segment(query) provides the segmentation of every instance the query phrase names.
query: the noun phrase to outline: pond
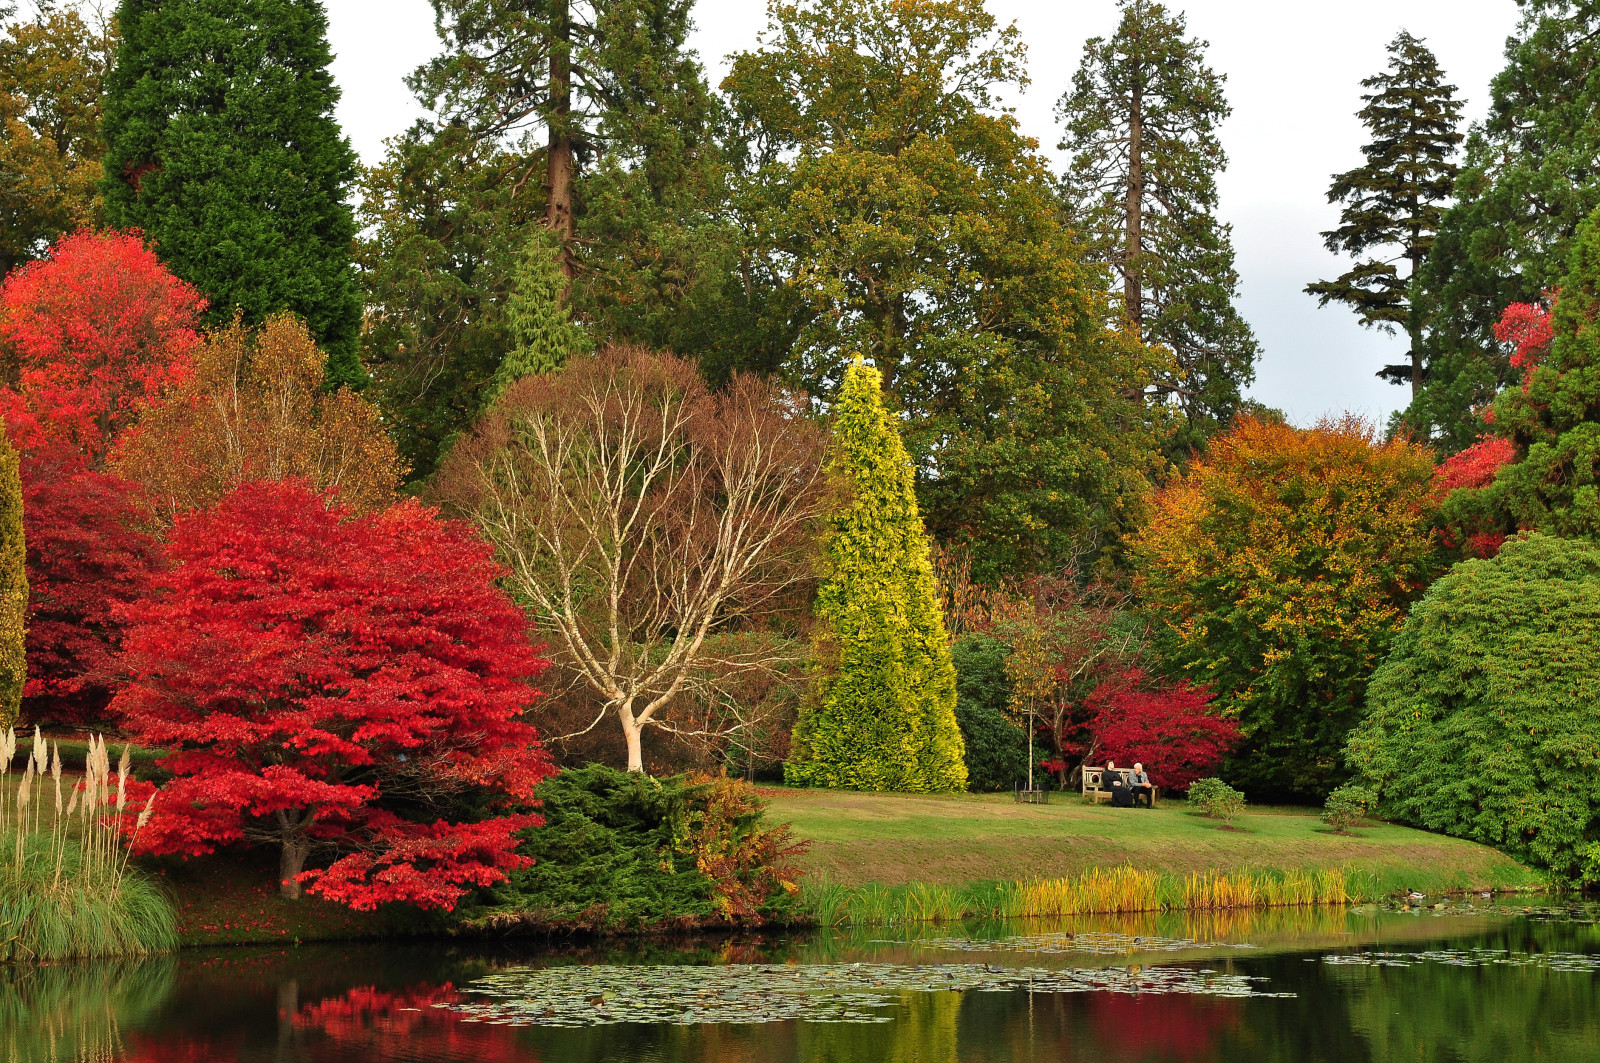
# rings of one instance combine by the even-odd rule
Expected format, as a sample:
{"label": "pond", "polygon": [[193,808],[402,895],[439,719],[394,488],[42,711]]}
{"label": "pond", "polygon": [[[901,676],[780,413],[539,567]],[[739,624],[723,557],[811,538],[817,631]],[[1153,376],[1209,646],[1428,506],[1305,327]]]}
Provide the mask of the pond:
{"label": "pond", "polygon": [[540,1063],[1040,1063],[1062,1061],[1491,1061],[1600,1059],[1600,930],[1590,906],[1475,901],[1403,911],[1364,907],[816,932],[598,946],[526,941],[328,946],[195,951],[142,963],[0,969],[0,1061],[227,1061]]}

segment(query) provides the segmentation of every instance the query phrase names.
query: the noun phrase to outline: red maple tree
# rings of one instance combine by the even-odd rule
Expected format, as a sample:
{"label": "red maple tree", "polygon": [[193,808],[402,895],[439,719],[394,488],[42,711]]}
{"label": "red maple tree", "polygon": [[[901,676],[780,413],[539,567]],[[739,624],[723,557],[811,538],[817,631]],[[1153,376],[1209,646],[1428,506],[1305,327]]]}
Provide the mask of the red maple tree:
{"label": "red maple tree", "polygon": [[1240,736],[1237,722],[1214,713],[1209,692],[1182,682],[1169,686],[1155,685],[1143,671],[1134,669],[1101,683],[1086,699],[1086,707],[1094,714],[1090,726],[1100,756],[1113,758],[1120,764],[1143,763],[1154,784],[1184,790],[1196,779],[1211,775]]}
{"label": "red maple tree", "polygon": [[207,301],[196,289],[171,274],[144,243],[140,233],[86,230],[64,237],[41,259],[16,269],[0,285],[0,339],[13,366],[15,383],[0,389],[0,412],[15,445],[26,454],[48,451],[100,461],[113,435],[136,415],[138,405],[184,377],[198,337],[196,327]]}
{"label": "red maple tree", "polygon": [[79,462],[30,457],[22,461],[25,534],[30,595],[26,639],[28,674],[22,710],[28,722],[81,726],[103,721],[111,694],[111,666],[123,627],[118,608],[138,598],[159,560],[159,544],[140,528],[135,486],[112,475],[82,467]]}
{"label": "red maple tree", "polygon": [[[528,861],[515,853],[517,831],[543,821],[531,812],[534,787],[554,770],[535,728],[520,715],[538,694],[529,683],[548,665],[527,642],[527,618],[495,584],[502,570],[465,525],[444,521],[414,500],[356,518],[299,481],[246,482],[211,509],[194,512],[173,526],[169,548],[172,568],[153,579],[154,593],[125,609],[130,622],[120,663],[129,678],[112,702],[131,739],[173,750],[162,763],[175,777],[158,796],[155,817],[137,841],[145,851],[198,855],[241,841],[280,846],[280,891],[294,898],[302,887],[364,911],[389,900],[448,909],[472,886],[491,884]],[[470,822],[449,822],[445,816],[465,802],[483,810]],[[313,852],[331,855],[330,866],[304,869]]]}
{"label": "red maple tree", "polygon": [[[1508,305],[1492,330],[1496,340],[1514,346],[1509,361],[1513,367],[1530,370],[1539,364],[1553,341],[1552,311],[1549,305],[1538,303],[1516,303]],[[1556,293],[1546,292],[1547,302],[1553,302]]]}

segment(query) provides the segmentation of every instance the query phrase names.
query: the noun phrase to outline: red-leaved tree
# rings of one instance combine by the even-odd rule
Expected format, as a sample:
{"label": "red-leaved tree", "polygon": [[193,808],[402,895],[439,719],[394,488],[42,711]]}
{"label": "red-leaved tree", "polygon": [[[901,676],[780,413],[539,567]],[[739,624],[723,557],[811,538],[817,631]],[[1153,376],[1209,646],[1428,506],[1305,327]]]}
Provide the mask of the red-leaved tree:
{"label": "red-leaved tree", "polygon": [[1237,722],[1219,715],[1211,707],[1210,693],[1182,682],[1172,685],[1155,685],[1142,670],[1131,670],[1101,684],[1085,701],[1093,715],[1091,726],[1099,756],[1113,758],[1120,764],[1143,763],[1154,784],[1185,790],[1193,780],[1211,775],[1240,738]]}
{"label": "red-leaved tree", "polygon": [[159,559],[159,545],[140,528],[134,487],[126,481],[79,464],[29,456],[22,463],[25,532],[30,593],[26,646],[29,677],[24,691],[23,714],[28,722],[80,726],[104,721],[111,694],[111,664],[123,629],[118,607],[134,601],[143,590]]}
{"label": "red-leaved tree", "polygon": [[[1493,334],[1498,342],[1513,345],[1513,350],[1509,358],[1511,366],[1529,371],[1537,366],[1547,353],[1554,338],[1552,312],[1548,305],[1537,303],[1515,303],[1507,306],[1498,322],[1493,327]],[[1546,292],[1547,299],[1553,301],[1555,294]]]}
{"label": "red-leaved tree", "polygon": [[94,464],[103,458],[112,436],[135,416],[139,405],[184,376],[198,338],[196,327],[207,301],[195,288],[174,276],[144,244],[140,233],[84,230],[61,239],[44,258],[12,271],[0,286],[0,340],[5,352],[8,386],[0,388],[0,413],[15,445],[24,453],[80,456]]}
{"label": "red-leaved tree", "polygon": [[[256,482],[177,522],[168,545],[172,567],[153,581],[154,593],[131,607],[122,660],[128,679],[112,703],[134,741],[172,749],[162,764],[176,776],[159,794],[154,819],[137,840],[146,851],[195,855],[237,842],[261,842],[280,846],[280,890],[290,898],[302,887],[363,911],[389,900],[448,909],[472,886],[491,884],[527,861],[515,853],[516,832],[543,820],[516,808],[534,805],[534,787],[554,771],[535,728],[521,718],[536,692],[530,683],[547,665],[528,644],[525,615],[495,584],[503,571],[466,526],[442,520],[414,500],[355,518],[298,481]],[[446,820],[465,794],[482,813],[463,823]],[[330,866],[304,869],[313,853],[328,854]]]}

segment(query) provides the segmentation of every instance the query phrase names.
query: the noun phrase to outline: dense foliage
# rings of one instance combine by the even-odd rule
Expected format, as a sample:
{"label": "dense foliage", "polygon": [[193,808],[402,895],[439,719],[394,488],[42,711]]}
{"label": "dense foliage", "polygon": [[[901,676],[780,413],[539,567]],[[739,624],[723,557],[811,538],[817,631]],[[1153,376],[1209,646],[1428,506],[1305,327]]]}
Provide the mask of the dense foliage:
{"label": "dense foliage", "polygon": [[1425,42],[1402,30],[1389,46],[1389,69],[1362,82],[1371,92],[1358,116],[1374,139],[1364,147],[1365,165],[1335,176],[1328,194],[1329,203],[1343,203],[1339,227],[1323,234],[1328,251],[1362,257],[1375,249],[1397,249],[1409,266],[1404,278],[1392,258],[1366,257],[1335,280],[1312,283],[1305,290],[1320,297],[1319,306],[1335,300],[1355,309],[1361,325],[1390,333],[1403,329],[1411,341],[1406,363],[1382,367],[1378,374],[1396,384],[1409,383],[1414,400],[1421,391],[1424,377],[1422,322],[1414,310],[1409,290],[1430,250],[1458,171],[1452,157],[1462,138],[1458,130],[1462,105]]}
{"label": "dense foliage", "polygon": [[1426,386],[1400,418],[1402,425],[1451,452],[1473,444],[1483,429],[1477,412],[1490,403],[1499,389],[1519,378],[1495,340],[1492,328],[1508,304],[1534,302],[1567,272],[1570,240],[1583,219],[1600,205],[1600,127],[1592,119],[1600,100],[1600,8],[1590,0],[1521,0],[1521,23],[1506,43],[1506,64],[1489,85],[1489,115],[1470,130],[1451,206],[1441,218],[1436,240],[1412,294],[1425,329]]}
{"label": "dense foliage", "polygon": [[286,309],[303,317],[330,356],[329,377],[334,384],[362,385],[367,379],[358,359],[362,310],[350,254],[356,226],[345,198],[356,176],[356,158],[333,117],[340,94],[331,77],[326,15],[320,0],[122,0],[115,11],[121,39],[107,84],[103,128],[106,144],[104,190],[106,219],[115,226],[143,229],[158,245],[173,271],[210,297],[214,324],[223,324],[238,309],[250,326]]}
{"label": "dense foliage", "polygon": [[1600,208],[1581,225],[1572,244],[1570,267],[1548,316],[1532,305],[1502,318],[1501,334],[1512,343],[1524,377],[1523,387],[1503,390],[1493,406],[1491,428],[1502,450],[1509,444],[1519,458],[1501,464],[1490,483],[1453,494],[1444,505],[1446,522],[1480,538],[1535,529],[1558,535],[1593,538],[1600,535],[1600,361],[1600,215]]}
{"label": "dense foliage", "polygon": [[1508,541],[1493,559],[1464,561],[1435,583],[1413,612],[1369,686],[1369,716],[1350,739],[1348,759],[1376,792],[1381,815],[1493,845],[1573,882],[1600,882],[1600,677],[1592,666],[1600,647],[1600,547],[1531,533]]}
{"label": "dense foliage", "polygon": [[1005,669],[1010,648],[1000,639],[986,635],[970,635],[956,640],[950,648],[957,679],[956,716],[962,739],[969,789],[975,792],[990,792],[1011,789],[1027,780],[1027,733],[1008,714],[1012,685]]}
{"label": "dense foliage", "polygon": [[327,355],[318,348],[304,323],[287,313],[270,316],[256,331],[246,330],[239,317],[209,334],[196,350],[189,373],[143,410],[138,424],[122,434],[114,446],[110,465],[118,474],[143,487],[143,501],[159,521],[167,524],[184,512],[208,506],[244,481],[300,478],[318,490],[336,490],[340,504],[365,513],[393,503],[403,469],[376,407],[346,387],[330,392],[326,375]]}
{"label": "dense foliage", "polygon": [[916,503],[910,458],[883,401],[880,372],[857,361],[847,372],[835,415],[828,471],[846,498],[825,529],[824,580],[817,592],[816,691],[796,725],[784,776],[791,784],[871,790],[948,791],[964,789],[968,780],[955,712],[956,676],[938,603],[927,538]]}
{"label": "dense foliage", "polygon": [[979,0],[932,4],[869,0],[774,3],[763,48],[737,54],[724,87],[749,147],[732,205],[744,231],[744,282],[752,292],[763,363],[818,397],[833,399],[855,351],[872,356],[918,473],[917,496],[931,533],[949,545],[971,544],[975,568],[983,578],[1060,564],[1082,540],[1108,544],[1138,518],[1154,467],[1153,436],[1140,395],[1160,358],[1127,337],[1108,330],[1104,280],[1064,226],[1048,162],[998,102],[1024,78],[1022,47],[1014,27],[1001,27]]}
{"label": "dense foliage", "polygon": [[26,631],[29,597],[24,518],[24,500],[17,452],[6,438],[0,435],[0,733],[10,730],[17,722],[27,678]]}
{"label": "dense foliage", "polygon": [[184,376],[199,337],[195,329],[206,302],[194,288],[173,276],[137,234],[83,231],[60,240],[44,258],[12,271],[0,286],[0,335],[10,365],[0,395],[0,412],[14,445],[23,452],[102,462],[114,434],[133,422],[141,405]]}
{"label": "dense foliage", "polygon": [[518,852],[533,861],[484,894],[485,911],[471,914],[488,926],[508,926],[525,921],[541,927],[612,929],[781,921],[794,912],[798,872],[789,861],[802,850],[790,841],[786,827],[765,825],[761,805],[747,785],[723,777],[695,775],[657,779],[595,765],[567,770],[541,783],[536,791],[545,825],[525,833]]}
{"label": "dense foliage", "polygon": [[1233,305],[1239,284],[1229,226],[1217,219],[1217,175],[1227,162],[1217,131],[1232,112],[1223,94],[1224,79],[1204,63],[1205,42],[1187,36],[1185,16],[1150,0],[1120,0],[1121,19],[1113,36],[1088,40],[1071,88],[1056,105],[1066,133],[1059,147],[1073,156],[1062,187],[1075,219],[1090,235],[1093,258],[1109,263],[1120,286],[1118,309],[1135,337],[1172,351],[1175,361],[1151,383],[1154,394],[1182,409],[1186,421],[1171,444],[1187,449],[1228,424],[1243,402],[1242,389],[1253,380],[1259,349],[1249,326]]}
{"label": "dense foliage", "polygon": [[1409,603],[1418,597],[1435,571],[1430,453],[1407,440],[1379,441],[1369,426],[1351,419],[1304,430],[1247,419],[1212,443],[1210,452],[1159,494],[1155,517],[1136,542],[1140,587],[1160,629],[1162,653],[1179,674],[1216,692],[1216,707],[1239,723],[1242,742],[1226,773],[1256,795],[1321,795],[1345,774],[1341,755],[1348,732],[1362,716],[1366,680],[1384,655]]}
{"label": "dense foliage", "polygon": [[100,123],[105,79],[117,41],[112,23],[100,10],[38,3],[30,16],[8,23],[0,33],[0,272],[8,272],[72,231],[99,224],[102,141]]}
{"label": "dense foliage", "polygon": [[568,282],[561,265],[561,246],[548,231],[537,227],[532,230],[517,262],[505,308],[509,346],[486,390],[486,402],[492,402],[520,378],[561,368],[569,356],[585,352],[588,346],[587,334],[571,320],[570,311],[563,298]]}
{"label": "dense foliage", "polygon": [[[170,750],[162,766],[175,777],[158,795],[155,818],[138,842],[146,851],[195,855],[248,840],[280,847],[280,891],[295,898],[303,881],[316,893],[363,910],[389,900],[449,909],[471,887],[491,884],[527,861],[513,852],[516,832],[540,821],[524,810],[551,767],[534,728],[521,718],[536,693],[529,683],[546,665],[528,645],[522,613],[494,583],[501,573],[485,545],[411,501],[362,518],[328,507],[304,483],[248,482],[211,508],[180,519],[169,536],[172,567],[154,580],[158,592],[132,606],[121,666],[129,677],[111,706],[134,741]],[[332,855],[331,865],[304,868],[313,853]]]}

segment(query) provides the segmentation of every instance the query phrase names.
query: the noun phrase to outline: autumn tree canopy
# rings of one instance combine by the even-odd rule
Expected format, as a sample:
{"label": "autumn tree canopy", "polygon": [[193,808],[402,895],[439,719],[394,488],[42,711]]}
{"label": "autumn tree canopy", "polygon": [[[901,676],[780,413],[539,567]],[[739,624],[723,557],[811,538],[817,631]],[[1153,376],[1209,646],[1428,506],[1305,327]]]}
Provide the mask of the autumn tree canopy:
{"label": "autumn tree canopy", "polygon": [[344,386],[330,393],[325,376],[328,358],[300,319],[286,313],[270,317],[258,330],[247,330],[237,315],[231,325],[210,334],[196,350],[192,372],[145,411],[140,421],[117,442],[111,462],[117,473],[145,488],[145,501],[165,523],[188,510],[210,505],[244,481],[301,479],[317,490],[336,489],[340,504],[364,513],[393,503],[403,469],[376,407]]}
{"label": "autumn tree canopy", "polygon": [[1365,423],[1349,417],[1304,430],[1248,419],[1212,441],[1210,451],[1158,495],[1154,517],[1133,543],[1138,586],[1158,623],[1157,646],[1180,676],[1215,692],[1217,708],[1238,721],[1243,742],[1228,771],[1256,795],[1317,795],[1335,786],[1345,771],[1341,758],[1346,735],[1361,717],[1366,681],[1384,655],[1409,606],[1437,573],[1432,518],[1433,455],[1424,447],[1401,439],[1384,441]]}
{"label": "autumn tree canopy", "polygon": [[99,465],[115,434],[133,422],[141,405],[184,377],[199,339],[196,327],[207,302],[196,290],[167,271],[138,233],[82,231],[62,239],[41,259],[11,272],[0,286],[0,350],[8,363],[7,384],[0,388],[0,413],[15,445],[25,453],[67,455]]}
{"label": "autumn tree canopy", "polygon": [[[155,818],[137,839],[148,851],[194,855],[248,840],[280,848],[280,892],[296,898],[304,881],[313,892],[362,910],[390,900],[449,909],[469,888],[497,881],[525,861],[514,853],[517,831],[540,820],[521,811],[552,768],[535,729],[521,719],[537,692],[531,683],[546,667],[528,643],[526,618],[495,582],[504,572],[467,527],[444,521],[413,500],[362,517],[332,506],[302,482],[253,482],[240,486],[214,506],[179,519],[169,538],[170,568],[155,580],[157,592],[132,605],[121,665],[129,678],[112,703],[131,739],[171,751],[162,764],[174,777],[157,799]],[[448,822],[446,812],[462,804],[483,814]]]}

